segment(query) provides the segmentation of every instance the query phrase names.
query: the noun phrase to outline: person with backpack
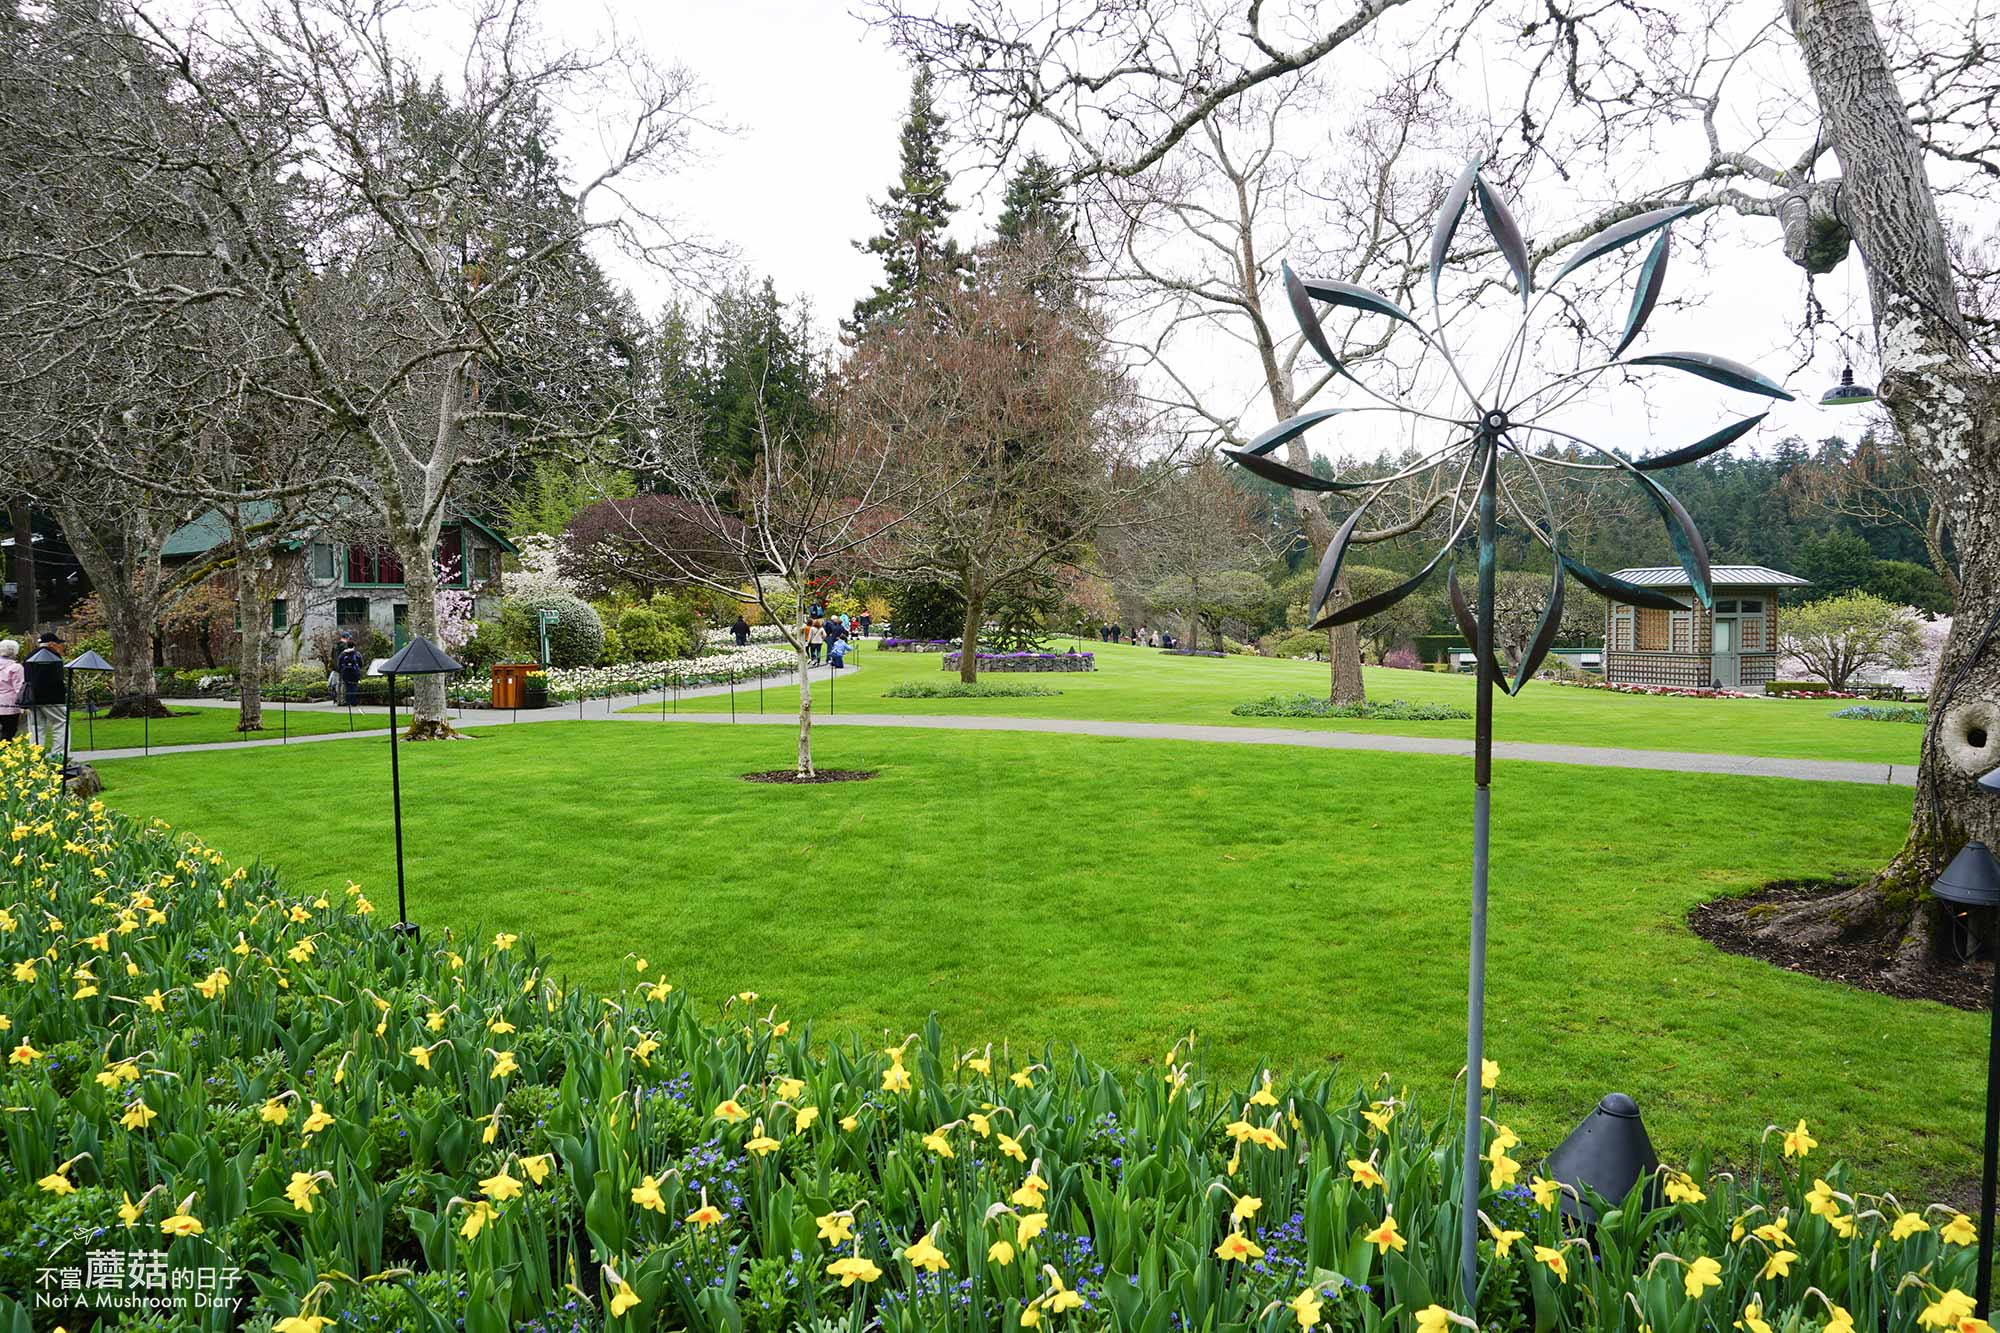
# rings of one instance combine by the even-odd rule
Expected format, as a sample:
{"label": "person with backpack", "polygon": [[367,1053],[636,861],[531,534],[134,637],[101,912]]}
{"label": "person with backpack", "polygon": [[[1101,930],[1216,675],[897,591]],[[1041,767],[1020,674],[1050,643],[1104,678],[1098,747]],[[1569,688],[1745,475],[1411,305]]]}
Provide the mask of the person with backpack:
{"label": "person with backpack", "polygon": [[363,659],[351,636],[342,634],[340,648],[336,661],[336,670],[343,687],[344,701],[347,707],[354,707],[359,703],[358,686],[364,667]]}
{"label": "person with backpack", "polygon": [[731,626],[731,632],[736,646],[740,648],[747,646],[750,640],[750,627],[744,616],[740,612]]}

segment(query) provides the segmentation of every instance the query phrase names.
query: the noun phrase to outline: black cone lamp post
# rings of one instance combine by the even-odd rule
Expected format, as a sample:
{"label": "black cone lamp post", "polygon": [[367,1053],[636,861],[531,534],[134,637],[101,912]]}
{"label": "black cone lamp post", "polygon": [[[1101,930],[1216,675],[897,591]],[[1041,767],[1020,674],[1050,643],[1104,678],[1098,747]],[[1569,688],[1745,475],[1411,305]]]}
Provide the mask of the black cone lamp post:
{"label": "black cone lamp post", "polygon": [[70,766],[70,713],[74,705],[73,688],[73,673],[80,671],[96,673],[108,673],[114,670],[112,665],[93,650],[87,649],[65,664],[64,765],[66,771]]}
{"label": "black cone lamp post", "polygon": [[392,795],[394,818],[399,919],[393,931],[401,940],[416,941],[419,928],[407,920],[405,887],[395,693],[397,677],[403,675],[447,675],[463,670],[462,666],[420,635],[414,635],[402,649],[381,663],[378,670],[389,682],[389,716],[391,739]]}
{"label": "black cone lamp post", "polygon": [[[1994,958],[1994,991],[1989,1020],[1989,1053],[1982,1169],[1975,1313],[1984,1318],[1991,1315],[1996,1179],[1996,1158],[2000,1158],[2000,957]],[[1933,895],[1947,904],[1990,912],[2000,905],[2000,863],[1982,841],[1972,840],[1965,845],[1931,886]],[[1984,795],[2000,797],[2000,768],[1981,777],[1976,785]]]}

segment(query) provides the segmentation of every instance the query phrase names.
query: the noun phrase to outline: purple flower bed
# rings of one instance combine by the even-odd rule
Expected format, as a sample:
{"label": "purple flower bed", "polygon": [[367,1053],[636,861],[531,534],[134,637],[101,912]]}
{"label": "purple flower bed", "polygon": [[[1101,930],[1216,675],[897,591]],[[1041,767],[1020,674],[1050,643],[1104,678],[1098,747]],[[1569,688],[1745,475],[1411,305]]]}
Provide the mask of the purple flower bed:
{"label": "purple flower bed", "polygon": [[[977,653],[977,668],[982,671],[1015,672],[1082,672],[1095,670],[1093,653],[1024,653]],[[943,654],[941,667],[945,670],[956,670],[960,664],[960,652],[954,651]]]}
{"label": "purple flower bed", "polygon": [[950,639],[915,639],[886,637],[876,641],[873,646],[880,650],[902,652],[923,652],[948,650],[958,646],[958,641]]}

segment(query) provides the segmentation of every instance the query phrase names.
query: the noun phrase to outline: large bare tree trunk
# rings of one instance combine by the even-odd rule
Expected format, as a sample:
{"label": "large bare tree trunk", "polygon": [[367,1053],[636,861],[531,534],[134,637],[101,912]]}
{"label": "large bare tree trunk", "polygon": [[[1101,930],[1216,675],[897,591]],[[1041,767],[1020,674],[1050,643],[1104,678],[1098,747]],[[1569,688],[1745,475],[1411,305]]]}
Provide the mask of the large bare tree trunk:
{"label": "large bare tree trunk", "polygon": [[[408,634],[413,637],[420,635],[435,644],[438,638],[437,599],[437,573],[434,563],[436,532],[422,532],[397,543],[397,554],[403,565]],[[462,738],[462,734],[450,725],[447,706],[447,682],[443,675],[419,675],[412,677],[411,720],[404,738],[412,741]]]}
{"label": "large bare tree trunk", "polygon": [[251,558],[239,545],[236,568],[236,600],[240,627],[237,672],[239,703],[238,732],[262,731],[263,617],[269,614]]}
{"label": "large bare tree trunk", "polygon": [[142,515],[129,516],[119,538],[125,545],[128,558],[121,561],[92,530],[85,514],[66,506],[59,515],[66,539],[100,599],[113,640],[113,700],[108,717],[168,716],[158,697],[152,658],[154,627],[161,609],[160,547],[165,540],[157,525]]}
{"label": "large bare tree trunk", "polygon": [[960,661],[960,681],[970,685],[977,682],[979,633],[983,626],[985,591],[983,584],[976,577],[967,580],[964,617],[962,627]]}
{"label": "large bare tree trunk", "polygon": [[[1955,289],[1946,244],[1922,155],[1866,0],[1788,0],[1788,17],[1811,75],[1827,134],[1842,167],[1835,211],[1864,256],[1882,367],[1882,402],[1923,470],[1933,503],[1941,506],[1960,564],[1961,597],[1933,688],[1933,717],[1925,732],[1913,816],[1904,848],[1872,881],[1848,895],[1770,920],[1765,929],[1794,940],[1877,939],[1889,954],[1892,975],[1915,977],[1934,962],[1936,914],[1926,889],[1947,858],[1969,837],[2000,844],[2000,803],[1980,796],[1973,781],[2000,764],[2000,641],[1973,657],[2000,611],[2000,380],[1976,364]],[[1805,208],[1785,210],[1787,253],[1801,253],[1797,229],[1834,225]]]}

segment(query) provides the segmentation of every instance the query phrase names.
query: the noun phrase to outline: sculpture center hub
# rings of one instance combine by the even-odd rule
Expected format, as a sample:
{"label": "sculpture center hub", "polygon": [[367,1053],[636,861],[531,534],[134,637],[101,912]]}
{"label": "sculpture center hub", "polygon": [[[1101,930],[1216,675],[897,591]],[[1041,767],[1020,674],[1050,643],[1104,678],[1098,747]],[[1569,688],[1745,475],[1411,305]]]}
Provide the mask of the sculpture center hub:
{"label": "sculpture center hub", "polygon": [[1511,424],[1505,410],[1493,409],[1484,413],[1483,424],[1486,431],[1492,434],[1498,434],[1505,431]]}

